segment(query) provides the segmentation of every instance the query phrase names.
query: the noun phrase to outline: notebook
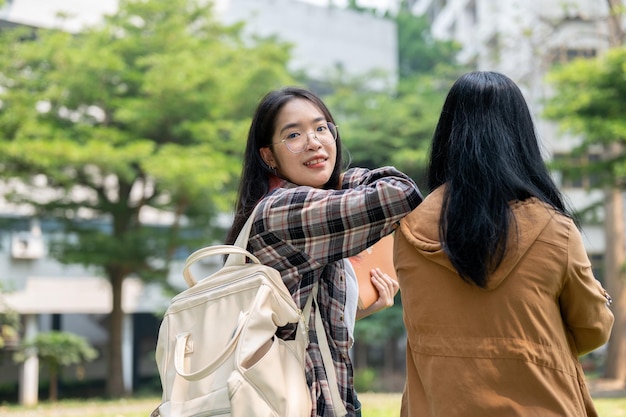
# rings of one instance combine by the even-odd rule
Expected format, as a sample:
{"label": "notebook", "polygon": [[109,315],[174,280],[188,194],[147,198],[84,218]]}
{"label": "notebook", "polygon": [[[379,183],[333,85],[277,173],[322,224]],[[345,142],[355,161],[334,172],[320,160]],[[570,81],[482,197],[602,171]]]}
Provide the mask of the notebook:
{"label": "notebook", "polygon": [[356,273],[359,290],[359,296],[358,305],[359,309],[363,309],[367,308],[378,299],[378,292],[371,281],[370,271],[377,267],[392,278],[397,280],[395,269],[393,262],[393,245],[394,239],[392,233],[378,241],[377,243],[355,256],[348,258],[352,265]]}

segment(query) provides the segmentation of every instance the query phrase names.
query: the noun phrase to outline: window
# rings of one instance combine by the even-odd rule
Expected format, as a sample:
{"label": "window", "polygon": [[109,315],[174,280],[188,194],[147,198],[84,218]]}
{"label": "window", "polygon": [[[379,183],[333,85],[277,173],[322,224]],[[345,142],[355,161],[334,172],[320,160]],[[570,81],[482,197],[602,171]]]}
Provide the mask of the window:
{"label": "window", "polygon": [[600,187],[602,179],[600,175],[600,169],[599,162],[601,162],[601,154],[597,152],[591,152],[581,155],[577,155],[566,153],[558,153],[554,154],[551,164],[551,168],[559,173],[558,177],[561,179],[560,188],[583,188],[587,189]]}
{"label": "window", "polygon": [[467,2],[465,9],[466,14],[468,17],[471,23],[474,24],[477,22],[477,7],[476,2],[475,0],[471,0]]}
{"label": "window", "polygon": [[589,256],[592,266],[592,270],[595,277],[597,279],[605,286],[604,267],[604,254],[591,254],[590,252]]}
{"label": "window", "polygon": [[554,64],[565,64],[579,58],[588,59],[596,57],[597,53],[596,49],[592,48],[578,48],[560,47],[552,50],[550,60]]}

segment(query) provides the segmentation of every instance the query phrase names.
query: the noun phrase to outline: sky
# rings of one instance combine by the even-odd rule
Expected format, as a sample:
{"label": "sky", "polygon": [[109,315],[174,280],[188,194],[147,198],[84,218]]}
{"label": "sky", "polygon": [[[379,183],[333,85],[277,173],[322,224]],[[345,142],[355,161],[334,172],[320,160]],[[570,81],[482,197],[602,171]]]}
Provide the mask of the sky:
{"label": "sky", "polygon": [[100,20],[103,13],[113,13],[117,7],[117,0],[98,0],[93,2],[84,0],[14,0],[8,16],[9,20],[15,21],[20,23],[46,27],[58,25],[60,21],[56,16],[56,12],[60,9],[66,10],[79,18],[69,18],[62,26],[65,29],[71,31],[79,31],[83,25],[95,24]]}
{"label": "sky", "polygon": [[[358,3],[361,7],[374,7],[380,9],[387,9],[391,6],[397,2],[394,0],[359,0]],[[346,0],[299,0],[304,2],[322,6],[327,6],[330,2],[338,6],[344,6],[349,2]]]}
{"label": "sky", "polygon": [[[14,0],[9,18],[11,20],[26,24],[46,26],[52,26],[59,22],[55,15],[56,10],[61,8],[81,17],[67,20],[62,25],[64,29],[71,31],[79,31],[84,24],[90,25],[98,22],[103,13],[113,13],[117,6],[117,0]],[[359,6],[376,8],[382,11],[395,6],[398,0],[358,0]],[[345,7],[349,0],[297,0],[302,2],[322,6],[334,5],[340,7]]]}

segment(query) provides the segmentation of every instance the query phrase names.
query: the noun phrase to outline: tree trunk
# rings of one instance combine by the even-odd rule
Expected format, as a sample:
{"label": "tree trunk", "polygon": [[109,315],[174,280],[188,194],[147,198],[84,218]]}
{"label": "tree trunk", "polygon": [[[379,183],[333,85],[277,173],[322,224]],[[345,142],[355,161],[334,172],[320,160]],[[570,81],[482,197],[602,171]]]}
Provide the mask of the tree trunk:
{"label": "tree trunk", "polygon": [[605,287],[613,299],[612,309],[615,316],[615,321],[609,343],[604,375],[606,378],[626,379],[626,342],[624,338],[624,326],[626,322],[626,293],[624,289],[624,273],[623,269],[624,259],[624,233],[623,210],[623,198],[620,188],[612,188],[606,191],[605,212],[605,232],[606,236],[605,263]]}
{"label": "tree trunk", "polygon": [[49,401],[52,402],[56,402],[58,399],[58,373],[55,371],[49,371]]}
{"label": "tree trunk", "polygon": [[123,375],[122,342],[122,326],[123,322],[122,299],[122,285],[124,278],[123,273],[113,270],[109,275],[112,288],[112,299],[113,303],[109,321],[109,350],[107,384],[107,392],[110,397],[116,398],[125,396],[127,394],[124,386]]}
{"label": "tree trunk", "polygon": [[[626,380],[626,290],[624,286],[624,226],[623,197],[619,184],[614,184],[611,188],[606,190],[605,195],[605,287],[613,299],[612,310],[616,317],[609,342],[604,374],[605,377]],[[624,30],[621,25],[622,7],[621,0],[607,0],[609,11],[609,39],[611,47],[618,47],[622,45],[624,40]],[[615,143],[607,148],[606,152],[608,158],[614,158],[623,152],[623,148],[619,144]]]}
{"label": "tree trunk", "polygon": [[354,369],[364,369],[369,366],[368,361],[368,347],[367,343],[355,341],[353,349],[354,355]]}
{"label": "tree trunk", "polygon": [[622,0],[607,0],[609,8],[609,16],[608,20],[609,26],[609,42],[611,47],[615,47],[620,46],[624,43],[625,38],[624,29],[622,26],[621,20],[623,12],[622,9],[623,9]]}
{"label": "tree trunk", "polygon": [[389,338],[385,344],[384,349],[383,372],[386,375],[393,375],[395,369],[396,357],[396,350],[395,346],[397,342],[395,338]]}

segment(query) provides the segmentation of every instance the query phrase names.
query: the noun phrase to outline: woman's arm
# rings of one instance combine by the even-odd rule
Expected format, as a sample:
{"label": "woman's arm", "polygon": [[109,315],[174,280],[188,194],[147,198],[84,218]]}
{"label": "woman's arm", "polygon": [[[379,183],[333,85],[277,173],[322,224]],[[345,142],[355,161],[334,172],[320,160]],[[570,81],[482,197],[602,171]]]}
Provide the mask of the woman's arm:
{"label": "woman's arm", "polygon": [[393,231],[398,221],[416,207],[422,200],[421,195],[416,185],[409,177],[392,167],[386,167],[373,170],[354,168],[346,172],[343,176],[341,190],[327,190],[301,186],[290,185],[276,190],[261,201],[265,233],[257,237],[264,239],[262,246],[271,245],[277,241],[293,246],[294,252],[303,252],[321,264],[327,264],[359,253]]}
{"label": "woman's arm", "polygon": [[580,233],[572,222],[570,228],[568,266],[566,281],[559,299],[562,315],[565,323],[573,338],[578,354],[583,355],[603,345],[608,341],[614,320],[614,316],[608,306],[609,302],[608,294],[594,276],[591,268],[591,264],[586,253]]}

